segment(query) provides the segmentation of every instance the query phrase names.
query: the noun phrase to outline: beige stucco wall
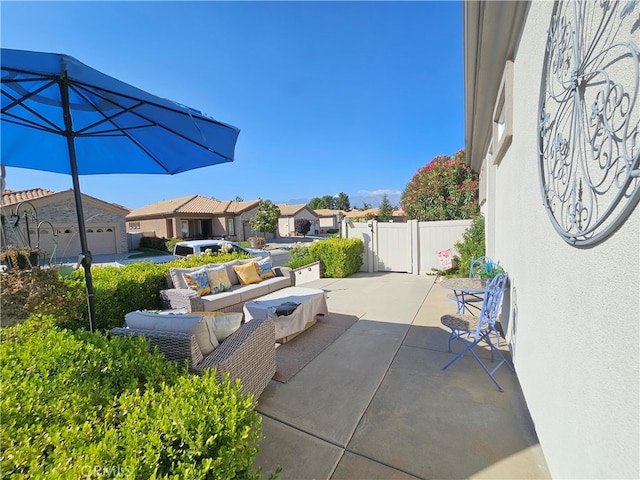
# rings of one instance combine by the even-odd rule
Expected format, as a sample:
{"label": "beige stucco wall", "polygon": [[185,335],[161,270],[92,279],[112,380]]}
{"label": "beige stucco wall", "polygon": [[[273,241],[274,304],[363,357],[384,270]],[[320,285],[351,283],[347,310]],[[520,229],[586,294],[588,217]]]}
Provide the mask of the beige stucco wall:
{"label": "beige stucco wall", "polygon": [[279,237],[286,237],[295,236],[295,221],[298,219],[305,219],[309,220],[311,224],[311,228],[309,232],[311,235],[315,234],[319,224],[317,216],[306,210],[302,210],[294,216],[282,217],[278,219],[277,233]]}
{"label": "beige stucco wall", "polygon": [[[167,220],[163,218],[158,219],[144,220],[137,221],[127,222],[127,228],[128,232],[133,233],[143,233],[147,235],[153,234],[159,238],[171,238],[168,234],[166,227],[167,225]],[[139,228],[131,228],[131,223],[135,223],[139,224]]]}
{"label": "beige stucco wall", "polygon": [[509,332],[516,370],[550,470],[554,478],[638,478],[640,443],[639,351],[640,299],[640,208],[636,208],[618,231],[599,245],[581,249],[570,246],[556,233],[542,205],[537,156],[537,119],[539,92],[547,29],[553,2],[532,2],[514,64],[514,99],[513,142],[499,165],[485,168],[488,198],[483,210],[487,216],[488,254],[501,261],[508,271],[511,281]]}
{"label": "beige stucco wall", "polygon": [[[83,197],[83,209],[86,229],[110,227],[114,229],[115,241],[115,251],[108,253],[128,253],[128,242],[124,214],[118,214],[115,210],[101,208],[99,202],[92,201],[89,197]],[[59,201],[32,201],[37,210],[38,222],[50,222],[56,230],[64,230],[69,229],[77,233],[77,216],[74,198],[70,194],[67,198],[58,196],[54,197]],[[15,245],[22,246],[22,242],[11,229],[5,228],[5,237],[8,245]],[[59,245],[56,256],[76,256],[78,248],[66,248],[66,245]],[[32,246],[36,246],[36,223],[32,218],[30,226]],[[27,238],[23,220],[21,224],[22,238]],[[49,224],[43,224],[42,229],[50,231]],[[51,248],[40,245],[51,254]],[[75,243],[79,244],[79,240],[75,239]]]}
{"label": "beige stucco wall", "polygon": [[320,217],[318,218],[319,222],[318,223],[319,227],[321,230],[332,229],[336,229],[338,228],[338,224],[337,220],[335,216],[331,216],[333,217]]}

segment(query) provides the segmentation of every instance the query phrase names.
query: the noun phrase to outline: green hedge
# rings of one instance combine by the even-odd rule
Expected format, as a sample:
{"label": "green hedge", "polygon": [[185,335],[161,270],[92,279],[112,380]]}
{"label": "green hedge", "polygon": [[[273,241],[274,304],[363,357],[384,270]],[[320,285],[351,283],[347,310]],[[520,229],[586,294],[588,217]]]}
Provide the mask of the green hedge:
{"label": "green hedge", "polygon": [[198,376],[179,372],[175,364],[164,361],[162,355],[149,352],[148,343],[142,338],[108,338],[105,334],[63,330],[54,326],[52,317],[32,318],[21,324],[3,329],[0,356],[2,366],[0,410],[1,459],[0,466],[3,477],[18,479],[41,478],[93,478],[122,476],[128,478],[259,479],[261,472],[253,467],[260,434],[261,418],[253,409],[251,396],[240,396],[240,384],[226,379],[218,385],[213,372]]}
{"label": "green hedge", "polygon": [[[247,255],[231,254],[191,255],[187,258],[159,264],[148,261],[131,263],[121,267],[113,266],[96,266],[91,269],[93,281],[96,317],[94,328],[98,330],[106,330],[116,327],[122,326],[126,313],[136,310],[157,310],[161,308],[159,292],[165,288],[165,275],[169,273],[171,267],[187,268],[212,263],[220,263],[239,258],[249,258]],[[70,277],[72,281],[84,280],[84,271],[80,268]]]}
{"label": "green hedge", "polygon": [[364,245],[361,239],[354,238],[348,239],[331,238],[312,243],[309,248],[309,252],[312,257],[321,260],[324,265],[325,277],[343,278],[354,273],[358,272],[362,264],[362,254],[364,251]]}
{"label": "green hedge", "polygon": [[294,269],[298,268],[314,263],[318,261],[319,260],[310,255],[307,255],[309,256],[299,258],[294,261],[291,261],[284,266]]}

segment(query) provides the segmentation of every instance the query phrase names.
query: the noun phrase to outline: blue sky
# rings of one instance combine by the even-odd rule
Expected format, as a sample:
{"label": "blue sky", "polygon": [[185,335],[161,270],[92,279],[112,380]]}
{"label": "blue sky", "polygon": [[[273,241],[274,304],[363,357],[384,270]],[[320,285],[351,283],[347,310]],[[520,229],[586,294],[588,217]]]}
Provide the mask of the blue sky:
{"label": "blue sky", "polygon": [[[364,200],[376,207],[385,191],[393,204],[417,170],[438,154],[452,154],[464,147],[462,27],[462,2],[415,1],[411,2],[16,2],[3,0],[0,5],[2,47],[64,53],[127,83],[202,111],[241,130],[234,162],[175,175],[115,175],[81,176],[81,192],[134,209],[160,200],[196,194],[227,200],[242,197],[245,201],[261,198],[280,203],[305,203],[313,197],[347,192],[353,206],[361,207]],[[70,176],[7,167],[6,187],[15,190],[39,187],[59,191],[71,188]]]}

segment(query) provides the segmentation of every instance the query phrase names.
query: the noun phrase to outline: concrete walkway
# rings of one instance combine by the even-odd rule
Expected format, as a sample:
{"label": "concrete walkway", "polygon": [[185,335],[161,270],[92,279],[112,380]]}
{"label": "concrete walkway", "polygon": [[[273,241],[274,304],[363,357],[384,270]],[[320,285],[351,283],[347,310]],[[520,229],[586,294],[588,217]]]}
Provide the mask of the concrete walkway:
{"label": "concrete walkway", "polygon": [[394,273],[356,274],[346,279],[319,279],[303,286],[325,289],[330,311],[353,314],[360,320],[286,384],[271,381],[259,399],[257,410],[262,414],[264,436],[256,462],[266,476],[280,466],[280,479],[345,479],[482,478],[549,478],[549,474],[515,374],[503,365],[495,375],[506,392],[500,393],[472,357],[464,357],[446,371],[440,370],[453,356],[447,352],[447,332],[440,324],[440,315],[453,312],[453,302],[446,298],[448,291],[433,283],[433,277]]}

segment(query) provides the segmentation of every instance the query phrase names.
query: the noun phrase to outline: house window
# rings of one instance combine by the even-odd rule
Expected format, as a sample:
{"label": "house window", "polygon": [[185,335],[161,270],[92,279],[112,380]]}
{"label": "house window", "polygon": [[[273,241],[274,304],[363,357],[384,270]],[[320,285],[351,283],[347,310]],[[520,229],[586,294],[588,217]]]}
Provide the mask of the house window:
{"label": "house window", "polygon": [[505,66],[493,114],[493,126],[492,139],[494,154],[494,164],[499,164],[510,145],[512,140],[513,124],[513,62],[508,60]]}
{"label": "house window", "polygon": [[227,234],[230,236],[235,236],[235,226],[234,219],[232,218],[227,218]]}
{"label": "house window", "polygon": [[187,238],[189,235],[189,225],[187,220],[181,220],[181,237],[183,238]]}

